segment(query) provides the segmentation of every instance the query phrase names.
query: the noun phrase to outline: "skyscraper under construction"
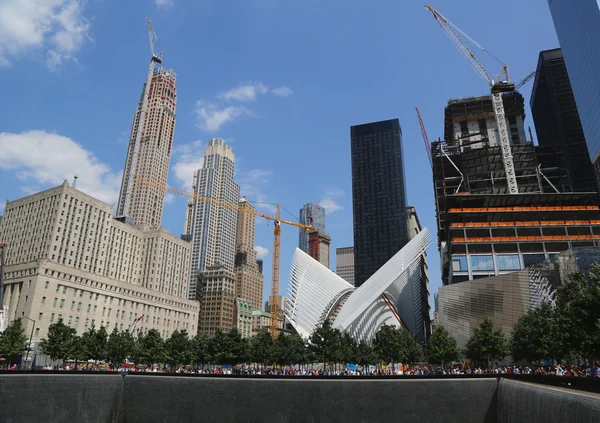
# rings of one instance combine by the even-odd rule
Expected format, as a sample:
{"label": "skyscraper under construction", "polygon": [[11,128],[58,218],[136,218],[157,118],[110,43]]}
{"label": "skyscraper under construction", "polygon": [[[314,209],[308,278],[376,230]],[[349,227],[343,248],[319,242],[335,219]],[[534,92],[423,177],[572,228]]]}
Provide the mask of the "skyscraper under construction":
{"label": "skyscraper under construction", "polygon": [[525,114],[523,97],[516,90],[503,94],[503,100],[518,190],[518,194],[510,195],[492,102],[489,96],[451,100],[445,110],[444,141],[432,142],[433,171],[438,229],[438,245],[441,257],[443,284],[450,284],[518,270],[575,246],[599,245],[600,237],[600,213],[595,193],[573,193],[569,174],[556,151],[543,147],[535,147],[532,141],[526,139],[524,125]]}
{"label": "skyscraper under construction", "polygon": [[[145,84],[133,121],[116,216],[128,217],[133,225],[148,225],[150,229],[158,229],[161,225],[164,202],[164,187],[167,183],[176,117],[176,108],[177,96],[175,71],[159,67],[154,70],[150,85],[141,135],[136,158],[134,160],[134,152],[139,124],[142,114],[143,97],[145,92]],[[136,183],[135,179],[143,179],[152,183],[140,184]],[[128,193],[130,195],[128,209],[125,211]]]}

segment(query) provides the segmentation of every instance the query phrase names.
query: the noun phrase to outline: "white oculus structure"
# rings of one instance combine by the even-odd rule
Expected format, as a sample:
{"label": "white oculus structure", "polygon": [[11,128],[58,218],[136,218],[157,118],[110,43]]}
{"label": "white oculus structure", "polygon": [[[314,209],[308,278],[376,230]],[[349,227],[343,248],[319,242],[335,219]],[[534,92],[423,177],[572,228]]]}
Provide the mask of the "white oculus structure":
{"label": "white oculus structure", "polygon": [[307,339],[316,328],[329,321],[332,327],[349,334],[356,340],[370,342],[381,327],[386,324],[405,328],[419,339],[424,326],[420,305],[422,270],[422,262],[425,258],[424,253],[432,242],[429,232],[426,228],[419,233],[363,284],[356,288],[305,253],[297,247],[293,257],[288,288],[288,301],[286,305],[286,316],[300,336]]}

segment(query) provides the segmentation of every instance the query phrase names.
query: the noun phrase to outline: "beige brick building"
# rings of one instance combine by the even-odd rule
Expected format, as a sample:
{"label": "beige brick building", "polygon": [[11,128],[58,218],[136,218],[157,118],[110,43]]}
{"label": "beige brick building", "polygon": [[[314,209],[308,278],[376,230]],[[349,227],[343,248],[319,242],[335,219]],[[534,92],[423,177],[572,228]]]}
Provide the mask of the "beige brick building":
{"label": "beige brick building", "polygon": [[[133,227],[112,219],[113,207],[71,187],[66,180],[62,185],[7,203],[0,227],[0,240],[7,243],[4,295],[4,303],[9,306],[11,319],[26,317],[35,321],[34,341],[46,337],[48,326],[60,318],[80,334],[93,325],[126,330],[137,316],[144,316],[137,326],[138,330],[156,329],[166,338],[176,329],[185,329],[194,336],[197,332],[198,302],[186,300],[190,265],[190,244],[171,235],[163,229],[149,230],[147,226]],[[24,326],[33,324],[23,319]]]}
{"label": "beige brick building", "polygon": [[262,304],[264,278],[261,272],[262,265],[257,258],[257,253],[254,248],[256,216],[254,207],[244,197],[239,203],[239,209],[237,225],[236,250],[234,273],[235,274],[236,288],[235,293],[236,297],[247,301],[251,304],[253,309],[260,309]]}

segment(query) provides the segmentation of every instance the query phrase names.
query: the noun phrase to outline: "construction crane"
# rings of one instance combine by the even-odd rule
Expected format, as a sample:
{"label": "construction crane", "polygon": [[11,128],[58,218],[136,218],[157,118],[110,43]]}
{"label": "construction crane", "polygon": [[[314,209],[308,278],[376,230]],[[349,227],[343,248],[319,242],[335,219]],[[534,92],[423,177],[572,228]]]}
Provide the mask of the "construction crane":
{"label": "construction crane", "polygon": [[194,193],[168,186],[152,179],[136,178],[134,183],[156,188],[166,193],[167,192],[191,198],[197,201],[204,202],[246,213],[253,213],[254,215],[274,222],[273,241],[272,272],[272,279],[271,294],[269,303],[270,309],[270,324],[269,331],[272,337],[276,338],[278,330],[279,316],[278,298],[279,294],[280,258],[281,230],[281,224],[297,227],[309,231],[314,230],[313,226],[281,219],[281,207],[278,203],[276,206],[276,215],[274,216],[255,210],[250,210],[237,204],[227,202],[211,197],[200,196]]}
{"label": "construction crane", "polygon": [[431,13],[450,39],[471,65],[477,73],[491,88],[491,95],[494,113],[498,128],[503,160],[509,192],[514,195],[519,193],[507,125],[502,97],[502,93],[515,91],[519,87],[523,85],[536,74],[534,73],[516,85],[511,82],[507,65],[504,64],[498,78],[494,79],[467,45],[462,37],[466,38],[484,52],[485,48],[479,44],[441,14],[434,8],[426,5],[425,8]]}
{"label": "construction crane", "polygon": [[145,122],[150,93],[150,87],[156,63],[161,64],[163,54],[162,50],[159,54],[155,54],[155,39],[157,39],[150,18],[147,18],[149,39],[151,56],[147,78],[142,96],[139,117],[136,130],[133,141],[129,146],[131,153],[131,161],[128,169],[126,169],[127,174],[124,180],[123,192],[124,196],[124,201],[119,203],[120,210],[117,210],[117,216],[122,217],[127,221],[129,217],[132,196],[133,192],[135,176],[142,138],[142,134]]}
{"label": "construction crane", "polygon": [[429,160],[431,168],[433,168],[433,162],[432,158],[431,145],[428,139],[428,137],[422,118],[420,113],[418,107],[416,107],[416,111],[420,126],[424,143],[425,145]]}

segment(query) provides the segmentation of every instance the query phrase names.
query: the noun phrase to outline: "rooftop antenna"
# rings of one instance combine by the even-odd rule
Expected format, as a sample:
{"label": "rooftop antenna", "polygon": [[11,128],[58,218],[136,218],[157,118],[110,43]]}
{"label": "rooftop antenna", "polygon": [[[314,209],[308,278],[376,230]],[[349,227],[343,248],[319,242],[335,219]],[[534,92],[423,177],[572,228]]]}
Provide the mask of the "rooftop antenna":
{"label": "rooftop antenna", "polygon": [[76,173],[73,177],[73,179],[72,188],[76,188],[77,178],[78,180],[78,176]]}

